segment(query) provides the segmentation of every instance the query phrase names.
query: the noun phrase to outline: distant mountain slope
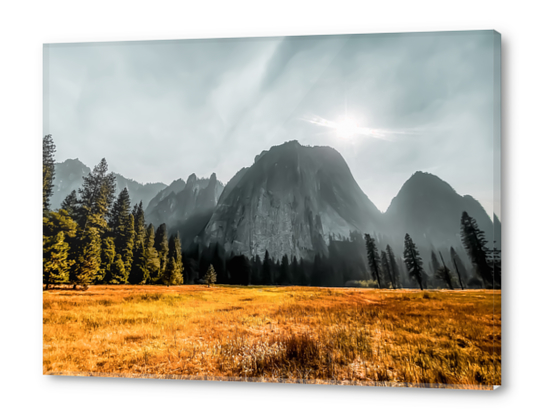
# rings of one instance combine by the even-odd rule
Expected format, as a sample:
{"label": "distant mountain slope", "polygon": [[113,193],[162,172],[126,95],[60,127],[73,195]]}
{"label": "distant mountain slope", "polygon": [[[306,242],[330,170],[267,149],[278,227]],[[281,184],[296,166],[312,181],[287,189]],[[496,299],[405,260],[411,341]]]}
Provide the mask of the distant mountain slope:
{"label": "distant mountain slope", "polygon": [[405,233],[409,233],[415,242],[420,246],[431,248],[448,248],[452,246],[457,247],[460,242],[460,221],[462,212],[466,211],[477,220],[479,226],[486,234],[489,244],[493,242],[493,222],[479,202],[469,195],[461,196],[447,183],[434,175],[422,172],[416,172],[404,184],[384,215],[388,234],[395,236],[404,237]]}
{"label": "distant mountain slope", "polygon": [[[60,207],[64,198],[74,190],[78,190],[83,185],[83,177],[89,174],[91,169],[77,159],[67,159],[66,161],[55,164],[55,175],[53,191],[53,195],[51,199],[51,208],[56,209]],[[160,191],[164,189],[166,185],[162,183],[154,183],[142,184],[127,178],[119,174],[115,174],[116,180],[116,195],[124,188],[128,188],[132,204],[138,203],[143,200],[143,206],[146,207],[152,198]]]}
{"label": "distant mountain slope", "polygon": [[203,213],[208,213],[216,207],[218,200],[224,189],[224,185],[217,179],[214,172],[209,179],[203,178],[197,178],[195,174],[190,175],[185,185],[181,188],[183,181],[178,180],[164,191],[159,193],[151,202],[145,214],[146,221],[152,223],[157,226],[164,222],[170,227],[179,225],[193,216]]}
{"label": "distant mountain slope", "polygon": [[179,178],[171,183],[171,184],[157,193],[149,202],[149,203],[145,209],[145,213],[149,214],[155,209],[159,202],[160,202],[172,193],[176,194],[184,189],[186,185],[186,183],[183,179]]}
{"label": "distant mountain slope", "polygon": [[266,250],[276,259],[285,254],[298,257],[328,252],[326,244],[330,235],[349,236],[351,231],[372,232],[380,228],[382,215],[357,184],[342,156],[335,150],[329,147],[312,147],[302,146],[294,140],[272,148],[258,156],[252,166],[241,170],[229,183],[200,239],[205,244],[218,242],[229,252],[263,256]]}

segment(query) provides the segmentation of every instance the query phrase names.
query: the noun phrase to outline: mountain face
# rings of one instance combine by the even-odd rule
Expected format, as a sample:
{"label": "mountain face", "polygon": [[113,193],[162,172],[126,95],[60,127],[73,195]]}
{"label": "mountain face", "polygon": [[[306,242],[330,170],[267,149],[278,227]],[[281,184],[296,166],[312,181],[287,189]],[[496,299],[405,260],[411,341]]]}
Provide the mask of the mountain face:
{"label": "mountain face", "polygon": [[205,213],[210,213],[216,207],[218,200],[224,189],[224,185],[217,179],[214,172],[209,179],[202,178],[198,179],[195,174],[190,175],[184,186],[181,185],[185,182],[181,180],[175,181],[172,185],[152,199],[145,213],[146,221],[152,223],[156,226],[165,223],[170,227],[176,227],[185,222],[193,216]]}
{"label": "mountain face", "polygon": [[[89,174],[91,169],[77,159],[68,159],[64,162],[55,164],[55,175],[53,191],[50,208],[55,209],[60,208],[62,202],[66,196],[70,194],[73,190],[78,190],[83,184],[83,177]],[[129,192],[132,204],[143,202],[144,208],[149,202],[158,192],[167,186],[162,183],[154,183],[142,184],[130,179],[128,179],[119,174],[115,174],[116,182],[116,194],[126,187]]]}
{"label": "mountain face", "polygon": [[394,236],[403,236],[408,232],[419,247],[429,249],[449,248],[451,245],[461,250],[460,227],[460,221],[463,210],[477,220],[479,228],[485,232],[490,247],[493,240],[493,222],[479,202],[469,195],[461,196],[448,184],[436,176],[428,173],[416,172],[410,179],[406,181],[384,215],[388,234]]}
{"label": "mountain face", "polygon": [[313,256],[317,253],[326,254],[329,237],[340,236],[348,237],[352,231],[371,232],[380,230],[382,215],[357,184],[342,156],[331,147],[302,147],[296,140],[274,147],[258,156],[251,167],[242,169],[227,185],[209,222],[199,240],[205,244],[220,243],[227,253],[231,252],[263,257],[267,249],[272,257],[279,258],[285,254],[300,257]]}

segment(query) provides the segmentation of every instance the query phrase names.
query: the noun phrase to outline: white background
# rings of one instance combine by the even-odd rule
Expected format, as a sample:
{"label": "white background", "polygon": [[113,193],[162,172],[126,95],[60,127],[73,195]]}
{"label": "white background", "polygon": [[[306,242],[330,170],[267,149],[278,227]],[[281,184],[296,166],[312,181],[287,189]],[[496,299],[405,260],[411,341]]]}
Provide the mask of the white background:
{"label": "white background", "polygon": [[[154,418],[303,418],[368,417],[414,419],[433,417],[438,419],[499,418],[536,418],[539,414],[539,390],[541,335],[540,213],[541,149],[541,43],[537,2],[521,1],[359,1],[274,0],[265,2],[236,0],[222,1],[51,1],[38,2],[3,2],[0,8],[0,71],[1,207],[0,364],[0,416],[4,418]],[[505,286],[503,292],[503,387],[495,392],[481,392],[291,385],[47,377],[41,376],[41,181],[42,43],[58,42],[163,39],[183,38],[450,30],[495,29],[503,34],[503,244]]]}

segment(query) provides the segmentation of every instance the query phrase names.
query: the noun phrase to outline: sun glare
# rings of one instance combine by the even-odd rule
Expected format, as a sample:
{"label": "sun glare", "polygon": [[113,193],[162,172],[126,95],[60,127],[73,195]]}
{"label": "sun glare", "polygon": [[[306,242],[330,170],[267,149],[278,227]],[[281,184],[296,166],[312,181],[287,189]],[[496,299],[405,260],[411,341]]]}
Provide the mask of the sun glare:
{"label": "sun glare", "polygon": [[358,126],[351,118],[346,118],[336,123],[336,129],[338,137],[345,139],[348,139],[354,136],[358,130]]}

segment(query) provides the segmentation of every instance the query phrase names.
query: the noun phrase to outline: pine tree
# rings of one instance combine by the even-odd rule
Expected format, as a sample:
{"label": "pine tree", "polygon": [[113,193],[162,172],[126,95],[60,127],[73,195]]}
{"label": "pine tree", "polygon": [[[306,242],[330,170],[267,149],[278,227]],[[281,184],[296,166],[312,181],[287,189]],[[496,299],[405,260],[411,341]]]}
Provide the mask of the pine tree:
{"label": "pine tree", "polygon": [[381,262],[383,278],[383,282],[386,287],[389,287],[390,284],[393,288],[393,282],[390,264],[388,258],[387,254],[385,251],[381,251]]}
{"label": "pine tree", "polygon": [[262,267],[262,284],[265,285],[269,285],[273,284],[272,272],[271,267],[270,259],[268,251],[266,250]]}
{"label": "pine tree", "polygon": [[113,205],[109,217],[109,224],[114,241],[117,254],[122,258],[123,265],[124,269],[125,277],[120,283],[126,283],[129,274],[131,270],[133,259],[134,235],[135,237],[134,226],[134,218],[130,211],[130,200],[128,191],[125,187],[120,193]]}
{"label": "pine tree", "polygon": [[376,279],[378,284],[379,288],[382,288],[381,280],[380,263],[380,259],[378,251],[376,247],[375,241],[369,234],[365,234],[365,239],[367,251],[367,254],[369,265],[373,279]]}
{"label": "pine tree", "polygon": [[259,255],[256,255],[256,256],[252,265],[252,277],[251,282],[252,284],[259,285],[263,284],[262,279],[262,273],[263,267],[261,259]]}
{"label": "pine tree", "polygon": [[61,209],[66,210],[69,216],[73,218],[77,210],[79,203],[76,192],[74,189],[63,201],[61,204]]}
{"label": "pine tree", "polygon": [[140,203],[135,205],[133,209],[132,214],[134,217],[134,241],[136,242],[140,241],[140,242],[144,243],[145,239],[145,217],[142,202],[141,200]]}
{"label": "pine tree", "polygon": [[55,236],[43,236],[43,281],[47,290],[50,284],[69,283],[69,271],[73,261],[69,259],[69,246],[64,240],[65,237],[64,232],[60,231]]}
{"label": "pine tree", "polygon": [[169,249],[166,266],[161,277],[161,283],[168,285],[178,285],[184,283],[183,272],[182,253],[180,240],[178,235],[172,235],[169,240],[168,249]]}
{"label": "pine tree", "polygon": [[216,273],[212,264],[211,264],[208,269],[208,270],[203,279],[205,284],[209,287],[213,284],[216,283],[217,278]]}
{"label": "pine tree", "polygon": [[250,262],[246,256],[242,255],[237,255],[230,259],[226,264],[230,277],[231,284],[249,285],[251,280],[251,267]]}
{"label": "pine tree", "polygon": [[86,285],[101,280],[101,268],[102,240],[108,232],[107,217],[114,199],[115,183],[115,175],[107,173],[108,169],[106,161],[103,159],[87,176],[83,176],[83,184],[79,191],[79,197],[74,213],[74,218],[78,224],[78,228],[73,248],[75,263],[70,277],[74,284]]}
{"label": "pine tree", "polygon": [[180,275],[176,280],[175,284],[183,284],[184,280],[182,275],[183,271],[182,254],[181,246],[181,242],[178,234],[173,237],[173,246],[169,245],[170,250],[172,258],[174,258],[177,267],[180,273]]}
{"label": "pine tree", "polygon": [[158,252],[158,256],[160,261],[160,275],[165,269],[169,252],[168,240],[167,231],[167,227],[165,223],[162,223],[158,228],[156,232],[155,238],[155,242],[154,246],[157,252]]}
{"label": "pine tree", "polygon": [[53,194],[53,182],[55,178],[55,167],[54,156],[56,149],[56,147],[53,141],[52,135],[49,134],[43,137],[43,212],[49,211],[50,199]]}
{"label": "pine tree", "polygon": [[394,289],[396,289],[400,287],[400,283],[399,279],[400,275],[399,272],[399,268],[394,254],[390,246],[391,245],[387,245],[386,250],[388,256],[388,260],[390,265],[390,269],[392,281],[392,285]]}
{"label": "pine tree", "polygon": [[302,284],[300,282],[299,264],[296,256],[294,256],[294,257],[291,264],[291,269],[292,283],[296,285]]}
{"label": "pine tree", "polygon": [[423,290],[423,263],[416,246],[412,240],[408,232],[405,237],[404,261],[408,271],[410,277],[414,279],[418,284],[421,290]]}
{"label": "pine tree", "polygon": [[149,282],[150,278],[150,272],[148,267],[147,254],[145,244],[145,220],[142,202],[135,205],[132,214],[134,221],[134,236],[133,261],[129,275],[127,280],[132,284],[145,284]]}
{"label": "pine tree", "polygon": [[73,219],[68,215],[67,211],[61,209],[57,212],[48,211],[43,218],[43,281],[48,289],[49,284],[62,283],[68,283],[69,279],[70,269],[74,262],[71,247],[77,231],[77,225]]}
{"label": "pine tree", "polygon": [[106,160],[102,159],[87,176],[83,176],[83,184],[79,191],[79,205],[76,212],[76,219],[83,233],[88,226],[89,221],[95,223],[92,225],[102,231],[105,227],[105,220],[109,212],[114,200],[115,188],[115,176],[111,173],[107,174],[108,168]]}
{"label": "pine tree", "polygon": [[145,243],[145,248],[147,264],[149,270],[150,280],[153,283],[159,280],[160,268],[160,260],[158,252],[154,247],[155,241],[155,234],[153,225],[149,224],[146,230]]}
{"label": "pine tree", "polygon": [[493,278],[493,271],[488,261],[488,250],[486,246],[487,242],[484,232],[479,229],[476,220],[468,215],[468,213],[464,211],[461,218],[461,236],[462,242],[472,263],[475,268],[477,273],[483,281],[486,288],[493,288],[494,279]]}
{"label": "pine tree", "polygon": [[179,268],[175,259],[173,255],[168,256],[168,257],[165,269],[161,277],[161,282],[169,287],[171,285],[182,284],[182,272]]}
{"label": "pine tree", "polygon": [[96,279],[97,282],[101,282],[106,284],[111,283],[111,268],[114,263],[116,255],[114,241],[111,236],[106,236],[101,240],[100,270]]}
{"label": "pine tree", "polygon": [[310,283],[309,278],[306,271],[305,264],[303,258],[301,258],[299,264],[299,283],[304,286],[310,286]]}
{"label": "pine tree", "polygon": [[321,287],[324,285],[325,279],[323,275],[324,270],[324,266],[323,259],[320,254],[317,254],[314,259],[311,276],[311,285]]}
{"label": "pine tree", "polygon": [[120,253],[116,253],[114,261],[110,268],[110,284],[122,284],[126,282],[127,275],[125,270],[125,266],[122,257]]}
{"label": "pine tree", "polygon": [[101,262],[101,245],[100,232],[98,228],[94,226],[95,222],[90,215],[89,220],[90,227],[83,231],[82,236],[79,237],[74,252],[74,259],[75,263],[70,275],[70,281],[74,284],[74,288],[78,285],[85,286],[91,283],[95,280],[99,273]]}
{"label": "pine tree", "polygon": [[290,284],[291,280],[289,264],[288,257],[289,256],[285,255],[282,258],[280,266],[280,284],[285,285],[286,285]]}

